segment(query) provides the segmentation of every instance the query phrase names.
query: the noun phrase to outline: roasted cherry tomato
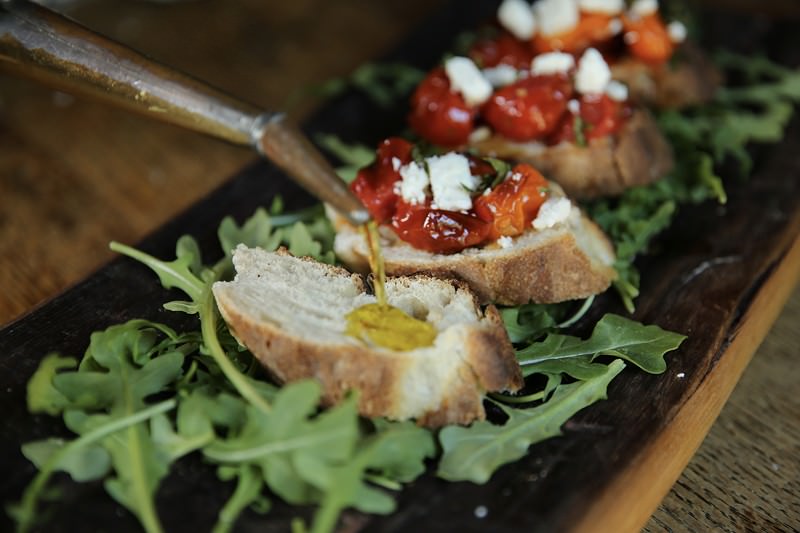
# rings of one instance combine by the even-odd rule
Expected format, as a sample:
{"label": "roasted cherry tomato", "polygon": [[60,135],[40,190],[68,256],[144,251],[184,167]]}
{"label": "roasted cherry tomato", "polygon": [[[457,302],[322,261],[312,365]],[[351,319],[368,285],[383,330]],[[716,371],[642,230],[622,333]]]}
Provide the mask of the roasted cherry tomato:
{"label": "roasted cherry tomato", "polygon": [[495,92],[491,98],[483,107],[483,117],[495,131],[511,140],[524,141],[531,140],[546,136],[556,128],[566,109],[567,102],[573,93],[572,84],[566,75],[549,75],[524,78]]}
{"label": "roasted cherry tomato", "polygon": [[372,164],[360,170],[350,186],[355,195],[359,198],[375,220],[380,223],[388,222],[394,213],[399,197],[394,191],[395,183],[402,178],[398,171],[400,165],[408,164],[412,159],[412,144],[402,138],[389,138],[380,143],[377,150],[376,159]]}
{"label": "roasted cherry tomato", "polygon": [[459,252],[465,248],[479,244],[486,240],[491,225],[474,214],[436,209],[432,209],[428,206],[413,206],[401,201],[397,206],[397,210],[391,224],[400,238],[414,247],[432,252],[445,254]]}
{"label": "roasted cherry tomato", "polygon": [[602,47],[605,43],[613,38],[612,23],[613,17],[604,14],[592,13],[582,13],[576,27],[570,30],[556,35],[546,36],[539,33],[532,40],[532,47],[537,54],[555,51],[562,51],[578,55],[590,47]]}
{"label": "roasted cherry tomato", "polygon": [[490,228],[487,239],[496,239],[502,236],[516,236],[522,234],[530,225],[538,213],[540,207],[547,197],[547,190],[548,184],[544,177],[531,166],[524,164],[518,164],[513,168],[509,177],[487,194],[479,196],[474,203],[474,211],[482,219],[490,222]]}
{"label": "roasted cherry tomato", "polygon": [[501,33],[498,37],[480,39],[470,48],[468,56],[481,67],[486,68],[495,67],[501,64],[512,66],[519,69],[530,69],[533,53],[527,43],[518,39],[507,33]]}
{"label": "roasted cherry tomato", "polygon": [[641,60],[651,64],[661,64],[669,60],[673,55],[675,46],[671,39],[667,28],[658,14],[654,13],[643,17],[623,17],[623,26],[625,34],[625,40],[631,53]]}
{"label": "roasted cherry tomato", "polygon": [[417,88],[411,99],[411,113],[409,117],[409,122],[413,130],[423,138],[437,145],[445,147],[455,147],[466,143],[474,127],[474,121],[478,108],[468,106],[461,95],[450,90],[450,84],[444,69],[440,67],[430,72]]}
{"label": "roasted cherry tomato", "polygon": [[557,144],[564,141],[569,142],[575,142],[578,138],[575,130],[576,126],[581,127],[582,136],[585,142],[617,133],[633,112],[628,102],[618,102],[604,94],[600,95],[583,95],[580,100],[580,121],[576,121],[576,115],[568,113],[564,116],[559,127],[549,140],[551,144]]}

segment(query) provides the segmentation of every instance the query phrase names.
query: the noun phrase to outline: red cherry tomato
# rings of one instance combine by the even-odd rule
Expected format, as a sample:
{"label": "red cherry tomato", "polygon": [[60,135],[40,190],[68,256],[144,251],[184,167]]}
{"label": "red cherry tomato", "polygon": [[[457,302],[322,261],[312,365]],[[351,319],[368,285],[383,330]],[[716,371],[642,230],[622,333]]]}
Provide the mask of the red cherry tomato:
{"label": "red cherry tomato", "polygon": [[509,65],[519,69],[529,69],[533,58],[533,53],[527,43],[519,40],[507,33],[503,33],[496,37],[481,39],[474,43],[468,54],[479,66],[484,68],[495,67],[501,64]]}
{"label": "red cherry tomato", "polygon": [[675,46],[671,39],[667,28],[658,14],[654,13],[643,17],[623,17],[623,26],[630,53],[649,64],[661,64],[669,60],[673,55]]}
{"label": "red cherry tomato", "polygon": [[567,102],[573,93],[572,84],[566,75],[552,75],[548,76],[535,76],[522,79],[495,92],[491,98],[483,107],[483,115],[485,119],[495,131],[512,140],[523,141],[531,140],[547,136],[557,127],[562,116],[566,110]]}
{"label": "red cherry tomato", "polygon": [[431,209],[427,206],[412,206],[402,201],[398,204],[396,213],[391,224],[400,238],[414,247],[436,253],[448,254],[458,252],[465,248],[479,244],[485,240],[490,228],[490,224],[473,214],[435,209]]}
{"label": "red cherry tomato", "polygon": [[539,33],[532,40],[532,47],[537,54],[555,51],[562,51],[578,55],[590,47],[596,47],[602,45],[614,36],[611,27],[612,16],[596,13],[582,13],[578,23],[573,29],[555,35],[545,36]]}
{"label": "red cherry tomato", "polygon": [[412,129],[423,138],[437,145],[445,147],[456,147],[466,143],[473,129],[477,108],[468,106],[461,95],[450,90],[450,84],[443,68],[439,67],[430,72],[417,88],[411,99],[411,113],[409,117],[409,122]]}
{"label": "red cherry tomato", "polygon": [[531,166],[524,164],[518,164],[513,168],[510,176],[488,194],[480,196],[474,201],[474,211],[482,219],[491,223],[487,238],[496,239],[502,236],[516,236],[521,234],[527,229],[538,213],[540,207],[547,197],[546,190],[549,184],[542,175]]}
{"label": "red cherry tomato", "polygon": [[620,102],[613,100],[605,94],[600,95],[584,95],[580,100],[580,124],[576,119],[576,115],[568,113],[564,116],[559,127],[549,140],[551,144],[557,144],[561,142],[575,142],[578,138],[574,128],[579,124],[582,128],[583,139],[587,141],[600,138],[617,133],[633,112],[628,102]]}
{"label": "red cherry tomato", "polygon": [[399,197],[394,191],[395,184],[401,177],[396,167],[409,163],[412,159],[411,152],[413,147],[411,143],[401,138],[390,138],[383,141],[378,147],[375,161],[370,165],[360,170],[355,180],[351,183],[350,188],[361,201],[376,221],[380,223],[385,223],[389,221],[394,213]]}

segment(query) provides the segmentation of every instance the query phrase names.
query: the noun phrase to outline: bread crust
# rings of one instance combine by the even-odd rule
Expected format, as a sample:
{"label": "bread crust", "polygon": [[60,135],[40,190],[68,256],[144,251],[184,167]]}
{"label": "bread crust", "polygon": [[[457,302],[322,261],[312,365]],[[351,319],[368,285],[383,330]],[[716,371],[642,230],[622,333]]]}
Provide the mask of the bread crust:
{"label": "bread crust", "polygon": [[[440,278],[461,280],[466,282],[482,303],[495,303],[503,305],[518,305],[528,303],[552,303],[583,298],[605,291],[616,277],[616,272],[613,268],[613,246],[599,227],[581,214],[580,229],[583,234],[582,240],[592,242],[606,260],[580,246],[575,229],[565,224],[559,227],[540,231],[531,230],[510,248],[503,249],[494,244],[482,249],[472,249],[468,252],[448,255],[430,253],[416,249],[387,233],[388,240],[382,243],[386,273],[397,276],[424,273]],[[364,240],[353,227],[337,220],[337,235],[334,245],[337,256],[351,268],[363,272],[368,271],[367,250]]]}
{"label": "bread crust", "polygon": [[632,100],[663,109],[677,109],[705,103],[711,100],[723,81],[722,74],[703,51],[691,42],[686,42],[676,51],[676,60],[663,65],[653,66],[631,57],[624,58],[611,66],[613,78],[628,85]]}
{"label": "bread crust", "polygon": [[514,142],[497,135],[471,144],[472,148],[483,154],[530,163],[550,179],[561,185],[569,197],[581,199],[618,195],[631,186],[648,184],[661,178],[672,169],[674,162],[671,147],[661,133],[651,114],[645,109],[637,108],[616,136],[593,139],[585,146],[564,142],[554,146],[546,146],[537,142],[524,143]]}
{"label": "bread crust", "polygon": [[[322,386],[322,402],[327,405],[339,403],[353,390],[359,390],[358,409],[363,416],[396,419],[409,418],[407,393],[403,390],[403,382],[416,366],[417,372],[425,370],[417,365],[426,363],[416,352],[400,352],[370,347],[355,341],[323,344],[286,331],[274,322],[259,319],[246,312],[238,305],[231,284],[220,283],[214,285],[214,293],[219,310],[235,336],[255,355],[273,379],[282,384],[312,377]],[[451,424],[464,424],[484,419],[483,396],[486,391],[516,391],[524,385],[520,368],[498,312],[493,306],[488,306],[482,319],[473,324],[459,326],[460,352],[458,357],[452,357],[454,365],[458,363],[457,378],[442,384],[437,407],[413,414],[418,424],[433,427]],[[324,265],[333,275],[353,275],[336,267]],[[480,318],[480,311],[473,296],[472,302]],[[460,285],[457,290],[469,290]]]}

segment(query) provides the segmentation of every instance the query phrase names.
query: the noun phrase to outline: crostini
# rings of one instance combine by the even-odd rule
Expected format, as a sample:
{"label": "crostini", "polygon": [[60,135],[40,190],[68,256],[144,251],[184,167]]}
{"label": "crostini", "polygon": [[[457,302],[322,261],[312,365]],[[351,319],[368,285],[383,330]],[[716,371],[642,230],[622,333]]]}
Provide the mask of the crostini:
{"label": "crostini", "polygon": [[550,52],[535,57],[526,69],[503,65],[481,70],[470,58],[451,57],[422,81],[412,96],[409,123],[419,136],[437,146],[468,149],[481,154],[531,163],[550,179],[560,184],[569,196],[581,199],[619,194],[631,186],[650,183],[664,176],[673,166],[672,150],[648,111],[631,103],[626,85],[612,80],[610,70],[600,51],[589,47],[577,61],[570,53]]}
{"label": "crostini", "polygon": [[[387,275],[402,275],[421,272],[439,277],[455,278],[466,282],[482,302],[515,305],[531,302],[549,303],[582,298],[605,291],[615,278],[613,247],[603,232],[572,203],[558,185],[545,179],[537,170],[527,164],[508,165],[500,161],[456,152],[422,157],[411,143],[399,138],[389,138],[379,145],[375,162],[360,171],[350,187],[381,226],[382,251]],[[350,268],[365,273],[368,269],[369,247],[360,232],[331,211],[330,216],[337,231],[334,247],[337,256]]]}
{"label": "crostini", "polygon": [[482,401],[486,391],[517,391],[523,384],[522,374],[499,314],[492,305],[482,310],[471,292],[463,285],[426,276],[391,278],[386,283],[387,303],[433,326],[437,335],[431,346],[405,352],[368,344],[347,334],[346,318],[350,312],[375,301],[375,296],[367,293],[364,279],[341,268],[317,262],[309,258],[296,258],[284,250],[271,252],[239,245],[232,256],[236,274],[234,281],[214,283],[213,290],[220,312],[234,334],[259,360],[271,375],[280,383],[313,377],[322,385],[324,403],[339,403],[350,390],[359,390],[358,405],[361,415],[399,420],[414,419],[421,425],[435,427],[451,424],[465,424],[486,418]]}

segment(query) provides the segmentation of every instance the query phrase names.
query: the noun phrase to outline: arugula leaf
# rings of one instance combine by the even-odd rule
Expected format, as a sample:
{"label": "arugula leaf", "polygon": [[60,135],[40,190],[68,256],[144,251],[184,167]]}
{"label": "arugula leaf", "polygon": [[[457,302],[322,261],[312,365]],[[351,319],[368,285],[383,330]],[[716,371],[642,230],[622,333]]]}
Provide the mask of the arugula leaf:
{"label": "arugula leaf", "polygon": [[32,413],[44,413],[54,416],[60,413],[68,405],[69,401],[60,391],[53,386],[52,381],[58,371],[62,369],[74,368],[78,365],[76,359],[69,357],[62,357],[58,354],[53,353],[48,355],[43,359],[38,368],[28,383],[27,390],[27,402],[28,410]]}
{"label": "arugula leaf", "polygon": [[336,172],[342,180],[349,184],[356,179],[357,173],[360,169],[369,165],[375,160],[375,151],[367,146],[360,144],[348,144],[342,141],[338,136],[331,134],[319,134],[315,136],[316,142],[323,148],[339,159],[344,165],[336,168]]}
{"label": "arugula leaf", "polygon": [[439,438],[443,451],[437,472],[438,476],[450,481],[469,481],[480,484],[485,483],[499,466],[519,459],[526,454],[530,445],[561,434],[560,427],[578,411],[605,397],[608,384],[626,366],[622,361],[617,360],[604,367],[604,373],[588,380],[559,386],[547,402],[531,409],[515,409],[497,404],[509,417],[503,425],[496,425],[486,421],[478,422],[469,427],[449,426],[440,431]]}
{"label": "arugula leaf", "polygon": [[[523,367],[532,366],[527,372],[535,372],[538,364],[575,358],[585,365],[601,355],[609,355],[627,360],[649,373],[661,373],[667,368],[663,357],[666,352],[676,349],[686,338],[686,336],[664,330],[654,325],[645,325],[614,314],[606,314],[596,325],[589,339],[583,340],[578,337],[555,334],[548,335],[544,341],[533,344],[517,352],[518,360]],[[550,364],[545,372],[552,373],[554,368]]]}

